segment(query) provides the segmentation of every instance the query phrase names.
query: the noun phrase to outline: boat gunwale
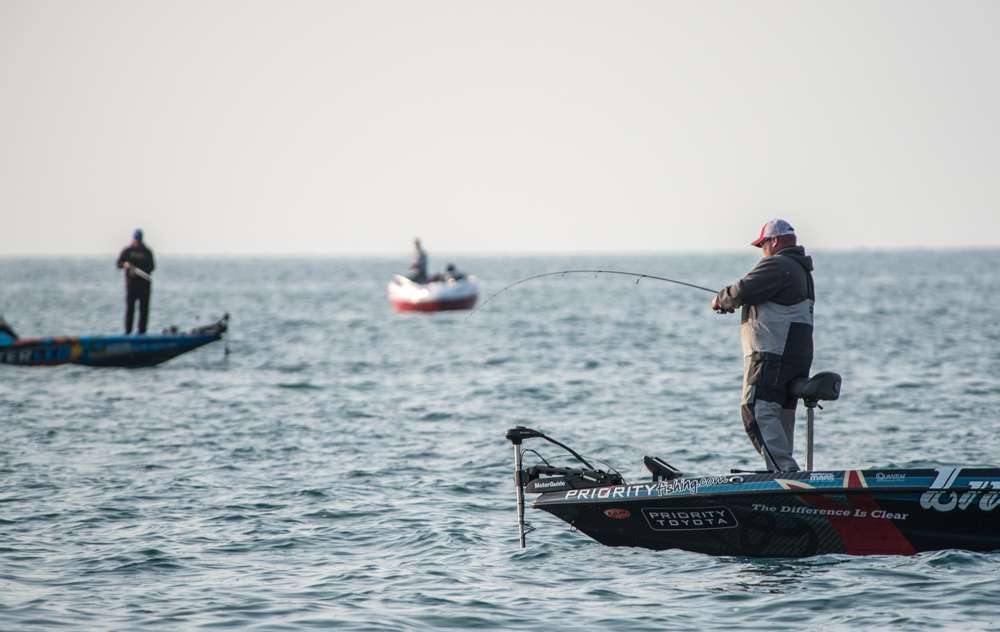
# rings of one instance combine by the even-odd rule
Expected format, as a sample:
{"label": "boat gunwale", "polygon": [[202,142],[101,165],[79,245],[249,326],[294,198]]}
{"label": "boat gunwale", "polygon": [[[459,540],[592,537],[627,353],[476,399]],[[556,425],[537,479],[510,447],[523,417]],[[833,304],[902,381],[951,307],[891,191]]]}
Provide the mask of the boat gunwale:
{"label": "boat gunwale", "polygon": [[[833,487],[786,489],[761,489],[682,493],[659,495],[636,496],[625,498],[580,498],[567,499],[546,498],[547,495],[563,494],[569,490],[546,492],[535,499],[532,506],[536,508],[553,505],[600,503],[624,503],[675,500],[685,500],[697,498],[712,498],[727,497],[743,498],[751,496],[774,495],[833,495],[856,494],[906,494],[930,492],[967,492],[971,491],[987,493],[1000,491],[991,489],[979,489],[968,486],[954,486],[946,488],[935,488],[928,486],[911,486],[903,487],[880,486],[876,487]],[[583,489],[592,489],[613,488],[622,486],[603,486]]]}

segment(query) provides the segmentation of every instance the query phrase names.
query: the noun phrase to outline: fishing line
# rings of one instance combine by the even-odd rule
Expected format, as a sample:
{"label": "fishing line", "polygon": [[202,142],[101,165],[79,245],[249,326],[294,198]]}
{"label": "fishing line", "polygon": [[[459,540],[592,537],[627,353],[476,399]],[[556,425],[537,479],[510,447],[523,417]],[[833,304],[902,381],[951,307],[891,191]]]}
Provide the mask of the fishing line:
{"label": "fishing line", "polygon": [[505,287],[493,294],[470,312],[468,317],[470,317],[489,303],[499,295],[523,283],[533,280],[551,276],[586,273],[591,274],[611,274],[636,277],[636,285],[643,279],[649,279],[667,282],[705,291],[716,295],[718,290],[713,289],[679,280],[650,274],[614,270],[592,269],[572,269],[538,274],[519,280]]}

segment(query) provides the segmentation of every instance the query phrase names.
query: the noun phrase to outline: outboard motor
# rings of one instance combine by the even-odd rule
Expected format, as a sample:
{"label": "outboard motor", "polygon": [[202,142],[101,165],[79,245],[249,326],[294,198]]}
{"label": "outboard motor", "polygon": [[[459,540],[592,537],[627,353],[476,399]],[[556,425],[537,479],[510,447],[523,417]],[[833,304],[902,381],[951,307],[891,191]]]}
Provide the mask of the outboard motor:
{"label": "outboard motor", "polygon": [[813,471],[814,421],[815,408],[823,408],[819,405],[819,401],[833,401],[838,399],[840,394],[842,379],[840,375],[832,372],[820,372],[808,379],[804,378],[798,378],[791,383],[791,391],[794,397],[803,399],[807,411],[807,444],[806,471]]}

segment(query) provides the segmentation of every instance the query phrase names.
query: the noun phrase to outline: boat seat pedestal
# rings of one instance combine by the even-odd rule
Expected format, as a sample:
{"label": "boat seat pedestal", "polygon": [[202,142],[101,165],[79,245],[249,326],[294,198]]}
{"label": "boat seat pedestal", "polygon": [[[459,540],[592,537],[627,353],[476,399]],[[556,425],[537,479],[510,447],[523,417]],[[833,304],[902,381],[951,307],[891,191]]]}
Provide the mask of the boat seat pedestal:
{"label": "boat seat pedestal", "polygon": [[839,374],[827,371],[818,373],[809,378],[798,378],[791,383],[791,391],[794,396],[803,400],[807,410],[806,471],[813,471],[814,423],[815,408],[820,407],[818,402],[838,400],[840,394],[842,378]]}
{"label": "boat seat pedestal", "polygon": [[791,382],[791,391],[794,396],[803,400],[807,408],[813,408],[817,406],[819,401],[833,401],[839,398],[842,379],[840,375],[833,372],[825,371],[816,374],[809,378],[797,378]]}

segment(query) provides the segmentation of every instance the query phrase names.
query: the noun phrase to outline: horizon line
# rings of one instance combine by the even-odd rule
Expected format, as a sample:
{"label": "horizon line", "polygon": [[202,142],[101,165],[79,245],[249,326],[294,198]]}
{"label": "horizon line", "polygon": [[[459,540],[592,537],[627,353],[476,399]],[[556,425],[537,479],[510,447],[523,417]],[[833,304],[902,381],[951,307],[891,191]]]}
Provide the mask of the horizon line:
{"label": "horizon line", "polygon": [[[591,256],[607,256],[640,257],[645,256],[735,254],[750,253],[752,247],[721,247],[723,248],[668,250],[618,250],[606,249],[551,251],[488,251],[442,250],[436,255],[431,251],[428,256],[457,256],[472,258],[489,258],[500,257],[523,258]],[[277,259],[310,258],[350,259],[365,258],[387,258],[410,255],[408,249],[395,251],[343,252],[339,253],[315,251],[297,252],[205,252],[161,251],[157,256],[204,258],[246,258],[253,257]],[[1000,250],[1000,245],[975,245],[921,246],[908,245],[904,246],[831,246],[807,248],[808,252],[848,253],[853,252],[928,252],[987,251]],[[48,253],[13,253],[0,253],[0,259],[33,258],[92,258],[114,256],[114,252]]]}

